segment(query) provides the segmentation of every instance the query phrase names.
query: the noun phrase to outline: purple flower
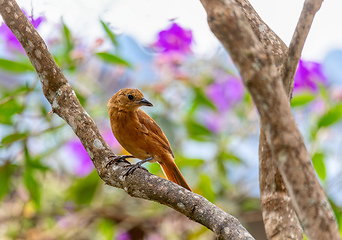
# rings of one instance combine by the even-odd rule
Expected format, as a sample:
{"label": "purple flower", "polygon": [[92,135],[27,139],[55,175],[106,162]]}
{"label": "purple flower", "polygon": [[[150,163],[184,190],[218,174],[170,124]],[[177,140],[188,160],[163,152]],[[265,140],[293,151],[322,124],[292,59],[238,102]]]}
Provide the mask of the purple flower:
{"label": "purple flower", "polygon": [[205,111],[202,120],[203,118],[204,123],[209,130],[214,133],[218,133],[223,130],[227,124],[228,110],[230,110],[233,105],[241,100],[244,94],[244,88],[240,79],[228,74],[220,70],[215,72],[215,80],[206,90],[206,94],[216,107],[218,112]]}
{"label": "purple flower", "polygon": [[84,147],[81,143],[79,139],[73,139],[67,143],[67,149],[71,151],[72,155],[75,157],[71,158],[76,160],[74,170],[73,170],[76,175],[81,176],[85,176],[89,174],[93,169],[93,164],[87,152]]}
{"label": "purple flower", "polygon": [[205,125],[207,128],[209,130],[213,133],[217,133],[221,132],[225,125],[226,124],[226,120],[224,114],[220,113],[216,113],[212,111],[204,111],[202,117],[203,120]]}
{"label": "purple flower", "polygon": [[233,104],[241,100],[243,96],[244,92],[244,90],[243,86],[241,82],[238,78],[232,76],[226,75],[224,76],[226,77],[219,79],[221,78],[216,79],[215,82],[208,86],[207,90],[206,92],[208,97],[214,104],[217,107],[218,111],[225,111],[230,109]]}
{"label": "purple flower", "polygon": [[115,239],[120,240],[131,240],[131,237],[129,233],[128,232],[124,232],[122,231],[117,234],[117,238]]}
{"label": "purple flower", "polygon": [[[93,164],[87,152],[82,144],[79,139],[74,139],[65,144],[67,145],[66,146],[67,150],[71,153],[72,157],[75,161],[73,172],[77,175],[82,177],[88,175],[94,168]],[[114,148],[116,152],[120,147],[119,143],[117,141],[114,137],[111,131],[106,131],[103,135],[104,138],[110,147]]]}
{"label": "purple flower", "polygon": [[321,64],[314,62],[300,60],[299,63],[295,77],[294,86],[294,91],[296,92],[300,90],[308,90],[313,92],[317,92],[319,83],[325,85],[327,84],[327,80],[325,76],[322,71]]}
{"label": "purple flower", "polygon": [[[0,36],[5,40],[6,44],[9,49],[18,50],[21,52],[24,52],[22,47],[21,45],[15,36],[5,23],[3,23],[0,27]],[[32,23],[35,28],[39,28],[37,27],[46,19],[42,16],[38,17],[39,18],[35,18],[32,16],[28,16],[29,21]],[[26,12],[23,10],[22,10],[25,15],[27,16]]]}
{"label": "purple flower", "polygon": [[192,34],[191,30],[187,30],[183,28],[176,23],[173,23],[170,27],[169,29],[159,32],[157,42],[153,45],[156,47],[163,53],[176,52],[184,54],[191,53]]}

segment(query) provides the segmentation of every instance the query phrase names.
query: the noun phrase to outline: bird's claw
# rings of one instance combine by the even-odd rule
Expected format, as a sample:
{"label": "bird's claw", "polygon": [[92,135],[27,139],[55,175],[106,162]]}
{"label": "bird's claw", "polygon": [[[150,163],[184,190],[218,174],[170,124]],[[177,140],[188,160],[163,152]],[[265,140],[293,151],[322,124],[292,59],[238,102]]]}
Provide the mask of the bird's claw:
{"label": "bird's claw", "polygon": [[125,159],[128,158],[134,158],[134,156],[130,155],[122,155],[120,156],[112,155],[109,157],[110,161],[106,164],[106,168],[107,168],[112,164],[115,162],[125,162],[129,164],[130,166],[131,164],[130,162]]}
{"label": "bird's claw", "polygon": [[139,162],[137,162],[137,163],[130,166],[126,166],[124,167],[129,167],[129,169],[125,172],[123,176],[128,176],[128,175],[133,173],[137,168],[140,168],[148,172],[149,171],[145,168],[141,166],[144,163],[152,160],[153,159],[152,155],[151,157],[149,157]]}
{"label": "bird's claw", "polygon": [[138,163],[140,162],[137,163],[132,165],[123,166],[129,168],[123,175],[124,177],[128,176],[128,175],[133,173],[137,168],[140,168],[148,172],[148,171],[145,167],[141,166],[142,165]]}

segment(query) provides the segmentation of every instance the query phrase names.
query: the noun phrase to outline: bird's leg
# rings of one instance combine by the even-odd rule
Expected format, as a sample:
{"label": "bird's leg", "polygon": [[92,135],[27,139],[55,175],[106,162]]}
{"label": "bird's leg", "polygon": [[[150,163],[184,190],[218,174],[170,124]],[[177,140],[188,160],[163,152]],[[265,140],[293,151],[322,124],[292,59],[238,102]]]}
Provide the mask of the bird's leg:
{"label": "bird's leg", "polygon": [[112,164],[112,163],[117,162],[125,162],[130,164],[131,166],[131,163],[125,159],[128,158],[136,158],[132,155],[123,155],[119,156],[115,155],[110,155],[109,157],[110,161],[106,164],[106,168]]}
{"label": "bird's leg", "polygon": [[149,157],[136,163],[136,164],[131,165],[133,166],[127,166],[125,167],[129,167],[129,168],[124,175],[125,176],[127,176],[135,171],[135,169],[140,168],[144,169],[144,170],[148,171],[147,169],[141,166],[143,164],[147,162],[152,160],[153,159],[152,155],[151,157]]}

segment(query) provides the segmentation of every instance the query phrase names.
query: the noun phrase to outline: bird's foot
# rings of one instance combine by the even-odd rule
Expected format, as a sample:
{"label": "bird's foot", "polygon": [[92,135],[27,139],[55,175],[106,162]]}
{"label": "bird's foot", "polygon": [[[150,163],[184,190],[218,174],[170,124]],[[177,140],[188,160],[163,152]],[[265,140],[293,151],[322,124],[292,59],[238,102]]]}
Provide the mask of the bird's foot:
{"label": "bird's foot", "polygon": [[137,168],[140,168],[146,171],[148,171],[148,170],[140,165],[144,164],[146,162],[150,161],[154,158],[152,157],[148,157],[150,158],[147,158],[138,162],[137,163],[130,166],[124,166],[128,168],[129,168],[124,174],[123,176],[128,176],[128,175],[133,173]]}
{"label": "bird's foot", "polygon": [[131,165],[131,163],[125,159],[128,158],[135,158],[134,156],[130,155],[123,155],[119,156],[115,155],[110,155],[112,156],[109,156],[110,161],[106,164],[106,168],[115,162],[125,162]]}

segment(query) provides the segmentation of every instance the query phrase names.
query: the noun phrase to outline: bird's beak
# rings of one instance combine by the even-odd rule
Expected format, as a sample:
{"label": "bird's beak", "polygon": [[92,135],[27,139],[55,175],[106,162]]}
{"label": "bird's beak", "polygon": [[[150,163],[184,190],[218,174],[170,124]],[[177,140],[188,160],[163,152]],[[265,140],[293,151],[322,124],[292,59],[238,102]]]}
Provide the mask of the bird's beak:
{"label": "bird's beak", "polygon": [[151,106],[152,108],[153,104],[151,102],[144,98],[143,97],[140,101],[139,99],[139,105],[144,106]]}

